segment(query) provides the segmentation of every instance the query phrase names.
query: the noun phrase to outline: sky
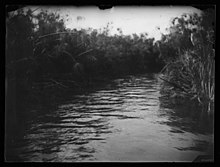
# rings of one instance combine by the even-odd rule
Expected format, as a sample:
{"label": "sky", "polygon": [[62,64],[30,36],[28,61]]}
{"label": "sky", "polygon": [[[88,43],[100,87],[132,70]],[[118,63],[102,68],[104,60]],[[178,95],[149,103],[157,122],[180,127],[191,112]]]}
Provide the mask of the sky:
{"label": "sky", "polygon": [[[134,33],[138,34],[143,33],[148,33],[148,37],[153,37],[157,40],[159,40],[161,36],[161,33],[166,33],[166,28],[168,28],[170,24],[172,18],[180,16],[184,13],[193,13],[195,12],[199,14],[202,12],[195,8],[188,6],[162,6],[158,7],[144,6],[136,7],[138,6],[122,7],[114,7],[110,9],[101,10],[97,7],[65,7],[56,7],[52,6],[50,7],[40,7],[48,10],[49,11],[54,11],[58,13],[62,16],[66,18],[65,16],[68,15],[68,21],[66,21],[66,27],[71,29],[75,28],[79,30],[79,29],[84,28],[103,29],[103,27],[106,27],[107,23],[111,23],[109,28],[111,29],[110,34],[113,35],[118,33],[117,28],[121,28],[124,35],[130,35]],[[32,7],[33,9],[38,7]]]}

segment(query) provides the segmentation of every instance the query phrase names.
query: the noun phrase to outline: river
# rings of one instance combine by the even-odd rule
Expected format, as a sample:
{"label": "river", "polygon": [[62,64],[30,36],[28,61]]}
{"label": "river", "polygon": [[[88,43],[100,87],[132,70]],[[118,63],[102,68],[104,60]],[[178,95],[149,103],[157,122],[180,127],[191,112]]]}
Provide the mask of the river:
{"label": "river", "polygon": [[43,162],[57,162],[108,161],[144,161],[148,162],[155,161],[173,161],[177,162],[182,161],[192,161],[199,155],[204,155],[210,142],[213,142],[213,135],[198,125],[197,121],[186,115],[177,113],[187,108],[181,107],[174,107],[166,104],[171,102],[162,98],[161,89],[162,82],[157,75],[149,74],[144,75],[128,76],[118,79],[112,81],[98,89],[83,94],[75,95],[62,103],[50,108],[45,112],[41,112],[40,109],[33,109],[29,112],[32,113],[32,118],[27,121],[25,125],[25,130],[22,139],[15,144],[13,151],[20,161]]}

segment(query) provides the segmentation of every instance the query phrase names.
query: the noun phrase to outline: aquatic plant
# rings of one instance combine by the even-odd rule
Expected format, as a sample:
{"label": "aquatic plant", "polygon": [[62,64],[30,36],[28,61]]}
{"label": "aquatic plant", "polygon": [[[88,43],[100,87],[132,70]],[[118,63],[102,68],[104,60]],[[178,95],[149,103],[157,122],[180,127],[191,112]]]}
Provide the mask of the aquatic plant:
{"label": "aquatic plant", "polygon": [[[215,49],[213,44],[215,43],[214,38],[214,28],[210,19],[208,23],[206,21],[214,16],[209,14],[205,13],[200,18],[196,14],[189,17],[189,19],[185,19],[186,15],[184,15],[180,18],[175,18],[179,24],[173,24],[172,28],[179,28],[178,32],[183,32],[182,36],[176,36],[173,34],[167,36],[167,41],[171,44],[174,40],[179,39],[186,39],[179,43],[174,42],[172,46],[177,49],[177,55],[172,59],[167,60],[166,55],[163,55],[167,61],[167,63],[164,69],[166,76],[166,81],[179,90],[186,96],[184,97],[190,97],[191,100],[196,99],[202,106],[204,113],[213,114],[214,110],[215,71]],[[187,40],[191,38],[191,42]],[[189,29],[193,27],[193,30]],[[186,43],[188,42],[188,48]],[[184,42],[184,48],[182,45]],[[206,16],[209,15],[209,17]]]}

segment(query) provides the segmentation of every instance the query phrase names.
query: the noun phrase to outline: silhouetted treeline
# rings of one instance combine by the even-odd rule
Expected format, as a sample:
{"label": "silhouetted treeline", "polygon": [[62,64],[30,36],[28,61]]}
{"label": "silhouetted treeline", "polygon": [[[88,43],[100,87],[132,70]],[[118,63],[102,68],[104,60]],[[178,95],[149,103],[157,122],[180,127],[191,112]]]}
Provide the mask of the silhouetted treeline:
{"label": "silhouetted treeline", "polygon": [[15,77],[19,77],[36,80],[48,74],[60,74],[71,73],[75,77],[82,77],[87,78],[95,76],[121,75],[124,74],[146,72],[158,72],[163,67],[163,63],[161,59],[159,59],[159,53],[154,44],[154,39],[148,38],[147,34],[127,36],[123,35],[120,29],[121,35],[108,36],[109,30],[108,26],[101,32],[99,34],[97,30],[90,29],[78,31],[74,29],[72,30],[65,28],[64,22],[59,15],[45,11],[41,11],[38,15],[33,15],[30,10],[27,13],[22,10],[18,10],[17,14],[11,15],[7,19],[7,61],[6,65],[8,74],[7,76]]}

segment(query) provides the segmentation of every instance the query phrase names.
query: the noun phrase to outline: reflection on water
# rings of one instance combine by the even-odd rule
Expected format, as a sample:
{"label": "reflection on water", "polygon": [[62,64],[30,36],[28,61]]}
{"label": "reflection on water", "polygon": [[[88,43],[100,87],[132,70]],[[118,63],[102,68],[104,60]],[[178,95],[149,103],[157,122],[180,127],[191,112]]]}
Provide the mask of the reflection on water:
{"label": "reflection on water", "polygon": [[85,95],[78,95],[67,101],[45,112],[41,112],[37,110],[30,111],[33,117],[27,123],[24,138],[16,143],[13,153],[17,155],[17,160],[26,161],[50,161],[63,162],[86,161],[192,161],[197,156],[205,153],[210,143],[213,139],[213,135],[203,128],[199,127],[196,121],[190,117],[183,114],[187,108],[181,107],[173,108],[168,105],[169,100],[163,100],[160,90],[162,81],[158,80],[157,75],[143,75],[139,76],[128,76],[124,78],[117,79],[101,88]]}

